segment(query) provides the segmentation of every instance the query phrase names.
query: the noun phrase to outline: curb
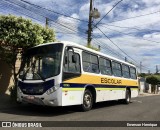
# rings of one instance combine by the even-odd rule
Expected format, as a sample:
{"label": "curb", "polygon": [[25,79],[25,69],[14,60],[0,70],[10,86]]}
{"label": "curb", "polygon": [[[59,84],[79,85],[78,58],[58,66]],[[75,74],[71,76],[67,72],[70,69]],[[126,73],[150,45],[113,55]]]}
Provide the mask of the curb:
{"label": "curb", "polygon": [[155,96],[160,95],[160,94],[156,94],[148,93],[142,93],[138,95],[138,97],[149,96]]}

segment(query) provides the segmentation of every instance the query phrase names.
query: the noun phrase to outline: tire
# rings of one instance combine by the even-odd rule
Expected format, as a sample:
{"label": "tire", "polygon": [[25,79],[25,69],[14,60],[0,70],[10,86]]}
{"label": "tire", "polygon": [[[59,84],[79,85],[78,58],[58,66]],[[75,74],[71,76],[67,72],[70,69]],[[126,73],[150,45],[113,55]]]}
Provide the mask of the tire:
{"label": "tire", "polygon": [[93,96],[90,90],[86,89],[83,96],[83,102],[81,106],[81,110],[84,111],[88,111],[92,109],[93,103]]}
{"label": "tire", "polygon": [[129,90],[127,88],[126,93],[126,95],[124,101],[123,99],[124,104],[129,104],[131,101],[131,95]]}

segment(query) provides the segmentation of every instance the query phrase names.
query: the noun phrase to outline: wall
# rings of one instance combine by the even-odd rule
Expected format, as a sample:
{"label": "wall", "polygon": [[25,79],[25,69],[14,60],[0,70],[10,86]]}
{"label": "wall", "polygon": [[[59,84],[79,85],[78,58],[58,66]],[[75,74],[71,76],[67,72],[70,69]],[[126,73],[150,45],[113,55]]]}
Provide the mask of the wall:
{"label": "wall", "polygon": [[13,82],[11,78],[12,74],[12,71],[6,63],[1,60],[0,61],[0,94],[4,94],[9,91],[7,91],[7,90],[9,86],[13,84]]}

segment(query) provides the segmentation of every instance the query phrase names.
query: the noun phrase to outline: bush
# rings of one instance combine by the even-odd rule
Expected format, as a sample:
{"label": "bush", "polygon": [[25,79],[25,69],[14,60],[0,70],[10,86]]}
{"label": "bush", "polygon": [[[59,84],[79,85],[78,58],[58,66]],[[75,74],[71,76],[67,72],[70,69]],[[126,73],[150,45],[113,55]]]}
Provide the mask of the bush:
{"label": "bush", "polygon": [[151,76],[147,76],[146,81],[148,83],[154,85],[158,85],[159,82],[160,84],[160,76],[156,75],[149,75]]}

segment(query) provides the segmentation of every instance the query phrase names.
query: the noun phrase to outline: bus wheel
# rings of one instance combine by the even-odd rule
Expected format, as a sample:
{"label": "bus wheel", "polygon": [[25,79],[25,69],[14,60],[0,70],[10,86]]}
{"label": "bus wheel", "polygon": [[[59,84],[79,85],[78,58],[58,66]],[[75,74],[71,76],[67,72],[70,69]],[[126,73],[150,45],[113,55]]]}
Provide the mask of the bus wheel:
{"label": "bus wheel", "polygon": [[93,97],[91,92],[87,89],[86,89],[83,96],[83,102],[81,106],[83,111],[87,111],[91,110],[93,103]]}
{"label": "bus wheel", "polygon": [[124,100],[125,105],[126,104],[129,104],[131,101],[131,95],[128,89],[126,91],[126,96]]}

